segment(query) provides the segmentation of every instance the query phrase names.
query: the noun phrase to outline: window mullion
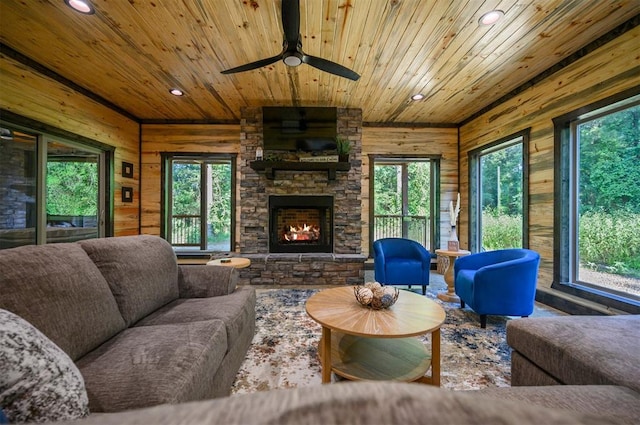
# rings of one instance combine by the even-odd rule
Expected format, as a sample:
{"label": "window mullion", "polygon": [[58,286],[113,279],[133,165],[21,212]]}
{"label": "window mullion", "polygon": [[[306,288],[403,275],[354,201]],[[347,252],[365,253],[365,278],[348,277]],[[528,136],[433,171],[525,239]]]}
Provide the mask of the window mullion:
{"label": "window mullion", "polygon": [[206,162],[202,162],[200,166],[200,225],[200,250],[207,250],[207,226],[208,190],[208,174],[207,172],[208,166]]}
{"label": "window mullion", "polygon": [[37,138],[37,170],[36,174],[37,178],[36,189],[36,245],[46,244],[47,234],[46,192],[46,181],[47,177],[46,173],[47,165],[47,158],[48,154],[47,147],[49,141],[47,136],[39,135]]}

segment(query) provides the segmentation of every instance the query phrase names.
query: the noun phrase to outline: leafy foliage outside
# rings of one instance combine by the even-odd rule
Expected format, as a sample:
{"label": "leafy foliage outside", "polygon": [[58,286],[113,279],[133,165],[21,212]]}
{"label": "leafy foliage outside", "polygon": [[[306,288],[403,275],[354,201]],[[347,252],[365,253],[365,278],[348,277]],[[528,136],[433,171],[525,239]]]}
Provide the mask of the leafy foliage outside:
{"label": "leafy foliage outside", "polygon": [[[431,163],[426,159],[425,161],[411,161],[400,163],[376,164],[374,171],[374,194],[375,234],[378,238],[387,237],[406,237],[429,245],[429,225],[431,217],[430,207],[431,183]],[[403,167],[406,167],[407,181],[407,214],[403,218],[402,179]],[[379,216],[392,216],[383,219]],[[403,235],[403,226],[407,233]]]}
{"label": "leafy foliage outside", "polygon": [[97,216],[98,195],[99,185],[98,179],[97,164],[93,162],[49,161],[47,165],[46,198],[46,211],[48,215],[73,216]]}
{"label": "leafy foliage outside", "polygon": [[640,105],[639,105],[579,125],[579,149],[580,179],[579,183],[580,215],[590,212],[603,212],[611,214],[618,212],[640,213]]}
{"label": "leafy foliage outside", "polygon": [[231,164],[228,162],[224,164],[209,165],[211,173],[211,179],[209,182],[211,186],[212,199],[208,211],[208,220],[210,231],[210,237],[213,242],[219,242],[225,240],[229,240],[231,231],[231,215],[232,211],[231,198]]}
{"label": "leafy foliage outside", "polygon": [[615,212],[610,214],[601,212],[590,212],[582,215],[580,219],[580,261],[582,265],[597,270],[640,278],[640,213]]}
{"label": "leafy foliage outside", "polygon": [[522,215],[522,177],[523,173],[522,160],[522,143],[518,143],[511,146],[483,155],[480,160],[481,176],[481,190],[482,198],[481,203],[483,211],[489,211],[493,216],[506,215],[510,216],[517,215]]}
{"label": "leafy foliage outside", "polygon": [[[374,210],[376,215],[398,215],[402,214],[402,194],[401,165],[394,164],[392,165],[376,165],[374,173],[375,185]],[[430,216],[430,180],[431,176],[430,171],[430,163],[427,161],[423,162],[407,162],[408,184],[408,215]]]}
{"label": "leafy foliage outside", "polygon": [[[619,213],[610,214],[599,212],[585,213],[580,219],[580,261],[582,265],[596,270],[623,275],[631,277],[640,278],[640,234],[638,227],[640,220],[640,214],[628,213]],[[485,210],[482,215],[483,227],[483,250],[491,250],[520,246],[522,216],[500,215],[491,210]]]}
{"label": "leafy foliage outside", "polygon": [[522,215],[516,215],[501,214],[495,209],[489,208],[485,208],[482,213],[482,249],[485,251],[509,248],[518,248],[522,247]]}
{"label": "leafy foliage outside", "polygon": [[578,128],[579,140],[579,256],[581,265],[602,271],[631,276],[640,277],[640,104],[581,124]]}
{"label": "leafy foliage outside", "polygon": [[[229,161],[200,163],[195,161],[175,161],[173,163],[173,185],[172,189],[173,201],[172,208],[174,237],[172,238],[174,243],[194,245],[200,243],[201,177],[203,173],[208,177],[206,188],[209,192],[207,210],[207,244],[229,241],[231,220],[231,165]],[[193,216],[191,217],[175,217],[177,216]]]}

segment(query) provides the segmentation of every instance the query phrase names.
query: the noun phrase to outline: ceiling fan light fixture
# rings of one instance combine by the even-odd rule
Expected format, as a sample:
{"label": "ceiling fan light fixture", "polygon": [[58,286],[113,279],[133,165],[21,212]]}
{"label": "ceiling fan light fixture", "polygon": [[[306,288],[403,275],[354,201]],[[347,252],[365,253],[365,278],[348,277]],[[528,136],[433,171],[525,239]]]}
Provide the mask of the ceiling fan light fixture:
{"label": "ceiling fan light fixture", "polygon": [[181,89],[175,88],[171,88],[170,90],[169,88],[169,93],[175,96],[183,96],[184,94],[184,93]]}
{"label": "ceiling fan light fixture", "polygon": [[422,100],[425,96],[422,94],[418,93],[411,96],[411,100],[416,101]]}
{"label": "ceiling fan light fixture", "polygon": [[302,55],[297,52],[294,52],[287,55],[287,53],[283,58],[283,62],[287,65],[293,67],[299,66],[303,62],[302,59]]}
{"label": "ceiling fan light fixture", "polygon": [[479,25],[484,26],[488,26],[493,25],[499,21],[504,15],[504,12],[501,10],[493,10],[486,13],[480,17],[479,21]]}
{"label": "ceiling fan light fixture", "polygon": [[73,9],[78,12],[84,14],[90,15],[96,13],[94,8],[89,0],[64,0],[65,4],[66,4]]}
{"label": "ceiling fan light fixture", "polygon": [[12,140],[14,139],[14,135],[12,130],[5,128],[0,128],[0,139],[5,140]]}

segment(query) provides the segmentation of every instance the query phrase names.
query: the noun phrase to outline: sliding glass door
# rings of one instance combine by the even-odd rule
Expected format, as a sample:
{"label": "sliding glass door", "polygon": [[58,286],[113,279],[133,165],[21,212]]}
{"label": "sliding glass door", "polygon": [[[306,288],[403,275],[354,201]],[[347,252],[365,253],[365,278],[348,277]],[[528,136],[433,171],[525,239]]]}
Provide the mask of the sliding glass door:
{"label": "sliding glass door", "polygon": [[110,151],[23,128],[3,123],[0,141],[0,249],[37,244],[71,242],[84,239],[102,237],[110,234],[108,211],[110,203],[106,190],[110,174]]}
{"label": "sliding glass door", "polygon": [[373,199],[372,242],[380,238],[397,237],[415,240],[430,250],[435,239],[435,229],[433,215],[435,200],[437,161],[429,158],[373,158]]}

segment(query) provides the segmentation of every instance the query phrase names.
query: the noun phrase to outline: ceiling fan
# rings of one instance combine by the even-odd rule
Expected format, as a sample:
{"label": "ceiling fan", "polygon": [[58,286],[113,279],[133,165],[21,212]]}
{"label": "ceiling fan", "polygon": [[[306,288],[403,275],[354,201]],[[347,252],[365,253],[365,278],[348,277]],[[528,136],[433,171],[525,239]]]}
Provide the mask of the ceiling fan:
{"label": "ceiling fan", "polygon": [[305,54],[302,49],[302,44],[300,32],[300,9],[299,0],[282,0],[282,7],[281,11],[284,34],[283,49],[281,53],[276,56],[260,60],[222,71],[222,74],[229,74],[247,71],[263,67],[281,60],[287,65],[294,67],[304,63],[325,72],[356,81],[360,76],[355,72],[337,63],[324,59]]}

